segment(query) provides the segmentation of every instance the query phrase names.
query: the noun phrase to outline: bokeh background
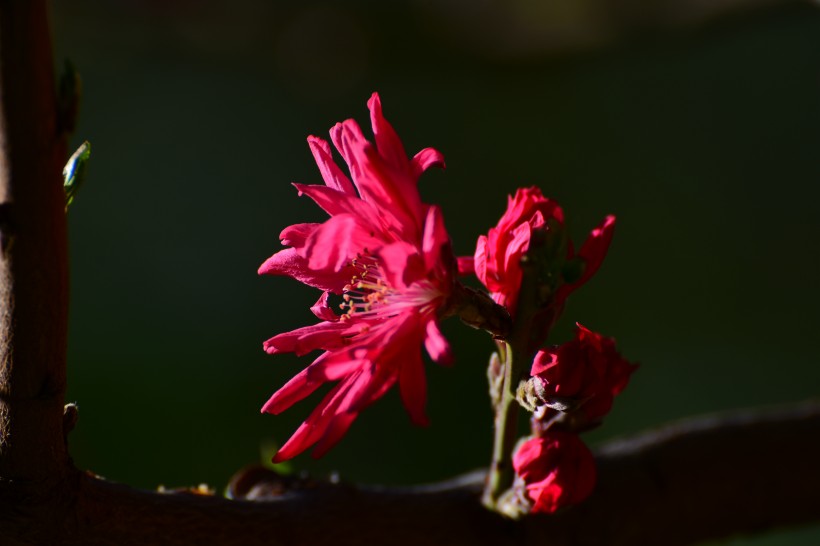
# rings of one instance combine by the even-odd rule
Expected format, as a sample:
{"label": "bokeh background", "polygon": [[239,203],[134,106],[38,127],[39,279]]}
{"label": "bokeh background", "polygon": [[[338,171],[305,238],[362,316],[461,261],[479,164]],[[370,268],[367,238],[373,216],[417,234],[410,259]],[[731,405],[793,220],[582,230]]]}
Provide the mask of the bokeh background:
{"label": "bokeh background", "polygon": [[[319,294],[289,279],[256,276],[257,265],[280,248],[278,232],[292,222],[321,221],[323,214],[289,184],[322,182],[304,139],[352,116],[367,126],[366,100],[375,89],[410,153],[431,145],[445,153],[448,169],[425,174],[419,183],[424,200],[441,204],[457,253],[472,254],[476,236],[494,224],[516,186],[537,185],[563,205],[576,242],[609,212],[619,216],[616,237],[598,277],[573,296],[552,340],[567,340],[575,320],[616,339],[623,354],[643,365],[601,429],[588,436],[593,444],[690,415],[739,407],[764,406],[818,397],[820,386],[816,331],[820,323],[820,214],[820,10],[812,3],[740,0],[716,2],[601,0],[266,2],[259,0],[78,0],[54,3],[52,16],[57,61],[69,58],[81,72],[85,91],[74,147],[87,138],[93,146],[90,179],[69,212],[72,278],[68,397],[80,405],[80,421],[70,440],[75,463],[115,481],[147,488],[208,484],[220,490],[242,465],[267,459],[311,410],[315,397],[276,417],[258,413],[268,396],[311,359],[264,355],[261,341],[314,320],[308,309]],[[292,465],[320,476],[336,471],[347,481],[398,484],[438,480],[488,463],[491,427],[484,372],[491,344],[487,336],[453,321],[444,324],[458,359],[453,369],[428,366],[430,428],[411,427],[395,392],[362,414],[342,443],[320,461],[301,455]],[[820,526],[730,542],[736,545],[819,544]]]}

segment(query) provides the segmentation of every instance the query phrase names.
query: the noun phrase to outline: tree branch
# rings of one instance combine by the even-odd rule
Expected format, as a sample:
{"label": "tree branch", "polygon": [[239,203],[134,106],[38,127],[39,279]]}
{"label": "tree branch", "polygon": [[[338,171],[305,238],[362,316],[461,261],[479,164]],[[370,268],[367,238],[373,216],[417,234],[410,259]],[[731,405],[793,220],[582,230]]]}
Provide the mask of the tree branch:
{"label": "tree branch", "polygon": [[52,493],[60,487],[70,467],[63,430],[67,317],[67,247],[61,170],[65,157],[65,142],[58,129],[56,96],[45,0],[0,0],[0,526],[13,517],[15,527],[29,531],[20,536],[32,537],[47,532],[48,514],[59,498]]}
{"label": "tree branch", "polygon": [[368,488],[303,481],[288,481],[260,468],[247,471],[233,481],[234,494],[251,500],[232,500],[189,493],[159,493],[134,490],[87,475],[76,476],[76,501],[65,513],[61,534],[39,544],[70,546],[85,544],[126,546],[139,544],[212,545],[360,544],[501,546],[514,544],[567,545],[682,545],[715,538],[820,520],[820,472],[815,471],[820,455],[820,403],[814,402],[772,412],[753,411],[694,419],[605,445],[598,453],[599,478],[595,493],[581,505],[553,516],[538,516],[512,522],[482,508],[480,499],[485,473],[477,472],[443,484],[410,488]]}
{"label": "tree branch", "polygon": [[56,96],[45,0],[0,0],[0,200],[0,370],[0,477],[21,484],[53,478],[60,475],[67,459],[62,427],[64,397],[67,318],[67,247],[61,171],[65,156],[65,143],[58,130]]}

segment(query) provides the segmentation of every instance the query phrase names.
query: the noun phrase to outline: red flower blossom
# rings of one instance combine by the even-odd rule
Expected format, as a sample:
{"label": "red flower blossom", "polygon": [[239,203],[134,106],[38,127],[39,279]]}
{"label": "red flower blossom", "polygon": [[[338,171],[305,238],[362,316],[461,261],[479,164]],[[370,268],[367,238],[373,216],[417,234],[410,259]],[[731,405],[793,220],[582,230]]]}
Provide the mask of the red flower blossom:
{"label": "red flower blossom", "polygon": [[535,391],[549,405],[554,402],[561,406],[580,407],[588,419],[592,421],[598,420],[611,410],[614,396],[623,391],[627,384],[632,373],[637,367],[626,360],[616,351],[614,339],[604,337],[577,323],[576,338],[558,347],[539,351],[536,355],[530,373],[536,383]]}
{"label": "red flower blossom", "polygon": [[[552,236],[553,241],[559,241],[564,235],[559,231],[563,229],[564,218],[562,209],[553,201],[544,197],[538,187],[519,188],[514,197],[508,197],[507,209],[496,226],[490,229],[487,235],[479,236],[472,265],[478,278],[488,289],[496,302],[507,307],[511,315],[515,313],[522,278],[521,259],[530,249],[536,232],[540,232],[545,236]],[[565,255],[549,257],[560,266],[578,259],[582,262],[582,270],[577,279],[565,279],[562,268],[558,267],[559,276],[550,281],[558,286],[550,286],[554,291],[550,305],[552,319],[558,316],[568,295],[589,280],[601,265],[611,241],[615,220],[614,216],[608,216],[600,226],[595,229],[576,255],[570,242],[567,242]],[[459,258],[459,269],[461,273],[467,272],[471,264],[469,258]]]}
{"label": "red flower blossom", "polygon": [[[426,385],[420,347],[423,343],[433,360],[446,365],[451,361],[450,347],[438,328],[438,312],[446,306],[454,284],[455,262],[439,208],[422,203],[416,187],[418,176],[430,166],[444,164],[440,153],[428,147],[409,160],[396,133],[383,116],[377,93],[368,101],[376,146],[367,141],[354,120],[348,120],[331,128],[331,138],[349,167],[351,179],[332,161],[329,144],[320,138],[307,138],[326,186],[295,185],[301,194],[308,195],[332,217],[321,224],[296,224],[285,229],[280,236],[287,248],[270,257],[259,269],[260,274],[286,275],[325,291],[311,310],[323,322],[274,336],[263,344],[269,354],[292,352],[301,355],[320,349],[325,352],[278,390],[263,407],[262,412],[278,414],[317,390],[325,382],[338,381],[276,455],[273,462],[286,461],[316,443],[312,456],[319,457],[340,440],[362,409],[371,404],[396,383],[412,422],[425,425]],[[329,292],[342,294],[341,315],[335,314],[329,306]]]}
{"label": "red flower blossom", "polygon": [[593,456],[587,447],[575,434],[558,430],[551,430],[543,437],[530,438],[521,445],[513,456],[513,466],[518,476],[523,480],[526,490],[526,495],[532,504],[531,513],[552,513],[563,507],[579,503],[589,496],[595,486],[596,470]]}
{"label": "red flower blossom", "polygon": [[474,266],[477,277],[488,289],[496,302],[507,307],[512,316],[515,310],[522,277],[522,271],[520,265],[521,258],[529,248],[534,230],[549,230],[548,222],[553,219],[558,225],[562,225],[564,220],[562,209],[554,202],[544,197],[538,187],[518,188],[514,197],[509,196],[507,209],[495,227],[491,228],[486,236],[479,236],[474,257]]}

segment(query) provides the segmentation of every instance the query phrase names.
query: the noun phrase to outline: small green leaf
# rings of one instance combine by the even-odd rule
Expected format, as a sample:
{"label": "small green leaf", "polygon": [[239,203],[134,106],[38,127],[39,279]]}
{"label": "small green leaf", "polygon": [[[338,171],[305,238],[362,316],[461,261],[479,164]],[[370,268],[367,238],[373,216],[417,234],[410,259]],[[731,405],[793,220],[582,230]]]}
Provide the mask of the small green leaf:
{"label": "small green leaf", "polygon": [[66,198],[66,202],[65,207],[67,211],[83,182],[86,176],[87,167],[91,152],[91,144],[86,140],[71,156],[63,169],[64,187]]}

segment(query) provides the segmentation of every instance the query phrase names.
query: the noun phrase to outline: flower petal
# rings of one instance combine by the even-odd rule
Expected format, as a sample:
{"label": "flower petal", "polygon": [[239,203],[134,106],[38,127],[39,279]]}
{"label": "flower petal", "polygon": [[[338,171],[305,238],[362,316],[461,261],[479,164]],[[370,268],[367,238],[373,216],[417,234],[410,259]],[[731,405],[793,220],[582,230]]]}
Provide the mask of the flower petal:
{"label": "flower petal", "polygon": [[313,136],[309,136],[307,140],[312,153],[322,175],[324,181],[327,186],[346,194],[356,196],[355,188],[350,180],[332,159],[332,153],[329,144],[323,139]]}
{"label": "flower petal", "polygon": [[337,381],[358,371],[365,368],[370,364],[370,360],[347,350],[340,350],[342,351],[327,352],[322,355],[313,362],[307,369],[308,380],[322,383],[329,381]]}
{"label": "flower petal", "polygon": [[379,217],[404,240],[415,240],[420,232],[423,209],[415,181],[411,176],[408,169],[397,169],[389,163],[380,155],[378,150],[365,139],[358,125],[351,119],[335,126],[331,131],[331,138],[349,166],[354,183],[363,201],[372,205],[381,213]]}
{"label": "flower petal", "polygon": [[457,259],[457,270],[459,275],[471,275],[475,274],[475,261],[474,256],[458,256]]}
{"label": "flower petal", "polygon": [[581,279],[574,284],[578,286],[582,285],[592,277],[599,268],[605,257],[613,237],[616,218],[609,214],[600,225],[593,230],[578,252],[578,256],[582,258],[587,262]]}
{"label": "flower petal", "polygon": [[435,166],[444,169],[446,167],[443,154],[434,148],[425,148],[418,152],[410,161],[410,166],[413,177],[417,179],[421,174],[429,168]]}
{"label": "flower petal", "polygon": [[578,288],[585,284],[599,269],[605,257],[614,234],[615,216],[608,215],[601,224],[592,231],[582,246],[577,255],[585,261],[585,266],[582,275],[577,281],[559,286],[554,298],[557,306],[562,306],[569,295]]}
{"label": "flower petal", "polygon": [[474,256],[474,268],[477,278],[486,286],[488,281],[487,266],[487,237],[484,235],[479,235]]}
{"label": "flower petal", "polygon": [[378,398],[392,386],[394,380],[389,373],[379,373],[373,374],[371,369],[363,368],[351,383],[349,387],[334,409],[335,413],[324,433],[311,453],[312,458],[319,458],[340,441],[362,409]]}
{"label": "flower petal", "polygon": [[452,364],[453,360],[453,356],[452,351],[448,342],[441,332],[435,319],[431,319],[426,326],[425,347],[432,360],[441,365],[447,366]]}
{"label": "flower petal", "polygon": [[399,378],[399,388],[402,401],[410,417],[412,423],[418,426],[426,426],[430,423],[425,411],[427,396],[427,388],[423,362],[417,349],[412,349],[402,363]]}
{"label": "flower petal", "polygon": [[400,289],[406,288],[412,283],[424,278],[426,271],[424,261],[414,246],[403,241],[399,241],[382,247],[377,252],[383,273],[389,285]]}
{"label": "flower petal", "polygon": [[294,224],[283,229],[279,236],[280,239],[283,245],[298,248],[304,246],[306,239],[322,224],[314,223],[301,223],[299,224]]}
{"label": "flower petal", "polygon": [[350,195],[326,186],[312,185],[306,185],[294,183],[293,185],[300,193],[308,196],[318,205],[330,215],[333,216],[339,214],[352,214],[360,216],[364,222],[366,218],[374,218],[378,217],[378,211],[371,205],[363,201],[355,195]]}
{"label": "flower petal", "polygon": [[292,378],[284,385],[274,393],[261,409],[262,413],[278,414],[310,395],[321,386],[322,382],[316,382],[308,380],[308,369],[304,369]]}
{"label": "flower petal", "polygon": [[335,314],[328,304],[329,292],[325,291],[310,309],[317,318],[324,321],[335,321],[339,320],[339,316]]}
{"label": "flower petal", "polygon": [[363,171],[360,161],[361,155],[354,151],[354,143],[357,149],[366,144],[367,142],[358,124],[355,120],[349,119],[343,122],[335,124],[330,130],[331,140],[347,164],[349,168],[353,183],[361,194],[360,179],[362,175]]}
{"label": "flower petal", "polygon": [[355,334],[357,328],[340,321],[327,322],[327,321],[276,335],[264,342],[263,347],[268,354],[276,354],[292,352],[299,356],[306,354],[314,350],[321,349],[328,350],[342,346],[345,341],[345,337]]}
{"label": "flower petal", "polygon": [[349,386],[346,382],[342,382],[333,387],[283,446],[279,449],[271,462],[278,463],[292,458],[305,450],[318,441],[324,433],[333,417],[341,399]]}
{"label": "flower petal", "polygon": [[442,263],[444,256],[451,254],[450,249],[450,241],[449,236],[446,230],[440,208],[436,206],[430,206],[426,216],[423,234],[422,247],[427,270],[433,270],[437,265]]}
{"label": "flower petal", "polygon": [[395,169],[406,171],[410,168],[406,153],[401,141],[390,123],[384,118],[379,94],[374,92],[368,102],[368,107],[370,111],[371,123],[377,148],[380,156]]}
{"label": "flower petal", "polygon": [[291,277],[307,285],[326,291],[334,293],[341,293],[344,287],[355,273],[352,268],[340,272],[312,270],[309,266],[307,258],[300,256],[296,248],[288,248],[280,251],[269,258],[259,267],[258,274],[282,275]]}
{"label": "flower petal", "polygon": [[305,247],[299,250],[300,254],[308,259],[308,265],[313,270],[339,272],[360,254],[379,247],[382,243],[370,226],[363,223],[359,217],[351,214],[340,214],[330,218],[312,233],[306,242]]}
{"label": "flower petal", "polygon": [[346,412],[344,413],[338,413],[331,418],[327,428],[311,453],[312,458],[317,459],[323,456],[341,440],[357,417],[359,412]]}

